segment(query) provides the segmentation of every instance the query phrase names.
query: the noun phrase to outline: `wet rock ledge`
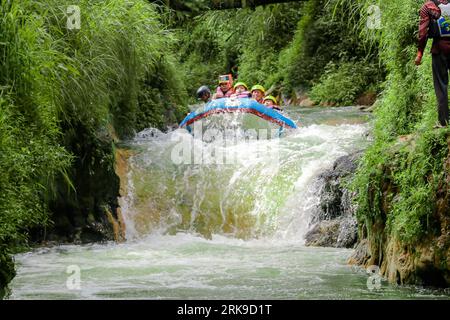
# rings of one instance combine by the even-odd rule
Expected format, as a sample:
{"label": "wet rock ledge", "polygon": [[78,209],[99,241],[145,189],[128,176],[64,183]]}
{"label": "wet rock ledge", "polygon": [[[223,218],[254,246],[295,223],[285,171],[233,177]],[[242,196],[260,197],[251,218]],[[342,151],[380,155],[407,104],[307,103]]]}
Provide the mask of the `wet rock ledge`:
{"label": "wet rock ledge", "polygon": [[349,155],[338,158],[335,162],[332,169],[326,171],[319,175],[318,180],[320,186],[320,202],[319,207],[312,219],[310,231],[306,234],[305,238],[307,246],[338,247],[339,248],[353,248],[357,242],[358,236],[357,222],[355,217],[356,207],[352,202],[353,194],[348,190],[346,186],[357,169],[357,163],[363,154],[362,150]]}

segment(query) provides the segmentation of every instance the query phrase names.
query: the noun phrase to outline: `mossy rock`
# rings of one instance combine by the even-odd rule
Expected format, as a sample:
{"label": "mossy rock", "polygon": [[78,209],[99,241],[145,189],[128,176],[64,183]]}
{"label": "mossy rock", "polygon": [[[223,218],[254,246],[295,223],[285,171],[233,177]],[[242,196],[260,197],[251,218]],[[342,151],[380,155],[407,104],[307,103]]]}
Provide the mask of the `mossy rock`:
{"label": "mossy rock", "polygon": [[0,251],[0,299],[3,299],[9,292],[9,290],[7,286],[9,282],[13,279],[16,273],[15,274],[14,262],[12,257],[7,253],[3,251]]}

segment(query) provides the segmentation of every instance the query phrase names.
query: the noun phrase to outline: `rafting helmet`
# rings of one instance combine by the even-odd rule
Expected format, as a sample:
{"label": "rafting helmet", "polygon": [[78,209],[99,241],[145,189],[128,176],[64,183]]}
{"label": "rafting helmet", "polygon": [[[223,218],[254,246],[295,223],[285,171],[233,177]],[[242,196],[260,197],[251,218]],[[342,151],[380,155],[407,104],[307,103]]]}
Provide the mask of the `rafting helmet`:
{"label": "rafting helmet", "polygon": [[238,82],[234,85],[234,89],[235,89],[239,86],[241,86],[245,87],[246,90],[248,90],[248,86],[243,82]]}
{"label": "rafting helmet", "polygon": [[266,96],[263,100],[263,101],[270,100],[276,105],[277,105],[277,100],[274,96],[270,95],[268,96]]}
{"label": "rafting helmet", "polygon": [[211,93],[210,89],[206,86],[201,86],[197,91],[197,93],[196,94],[198,99],[200,99],[206,94],[212,95],[211,94]]}
{"label": "rafting helmet", "polygon": [[263,86],[259,85],[255,85],[251,88],[251,92],[253,92],[255,90],[260,90],[264,95],[265,91],[265,88]]}

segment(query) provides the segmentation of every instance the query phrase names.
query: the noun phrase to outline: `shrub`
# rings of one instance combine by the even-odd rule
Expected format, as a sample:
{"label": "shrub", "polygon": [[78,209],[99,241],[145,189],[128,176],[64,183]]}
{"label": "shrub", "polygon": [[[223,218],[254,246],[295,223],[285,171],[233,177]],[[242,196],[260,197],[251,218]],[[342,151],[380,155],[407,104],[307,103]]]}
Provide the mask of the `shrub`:
{"label": "shrub", "polygon": [[351,61],[337,64],[330,62],[325,69],[325,71],[320,78],[318,83],[312,89],[310,94],[311,99],[316,103],[321,104],[346,105],[353,105],[359,95],[368,90],[375,92],[379,91],[377,87],[381,81],[380,71],[378,65],[364,61]]}

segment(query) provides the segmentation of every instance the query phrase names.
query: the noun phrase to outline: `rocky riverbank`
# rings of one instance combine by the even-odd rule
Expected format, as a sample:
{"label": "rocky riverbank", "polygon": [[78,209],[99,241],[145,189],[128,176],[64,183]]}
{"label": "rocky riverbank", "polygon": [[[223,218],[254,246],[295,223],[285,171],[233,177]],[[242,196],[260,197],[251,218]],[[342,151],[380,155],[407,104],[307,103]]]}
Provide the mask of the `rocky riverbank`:
{"label": "rocky riverbank", "polygon": [[[392,146],[386,149],[382,155],[385,160],[374,172],[364,199],[368,199],[369,203],[358,214],[361,239],[355,252],[349,263],[365,266],[378,265],[382,274],[392,283],[444,287],[450,286],[450,141],[450,133],[445,129],[436,129],[423,133],[400,136]],[[417,177],[416,183],[410,176]],[[407,176],[409,180],[402,180]]]}
{"label": "rocky riverbank", "polygon": [[[437,183],[437,190],[432,213],[425,222],[426,230],[419,241],[410,242],[405,240],[401,233],[389,226],[389,216],[392,218],[395,201],[399,201],[401,190],[393,177],[396,171],[401,170],[398,166],[402,157],[420,153],[417,149],[417,136],[403,136],[398,139],[398,143],[388,151],[391,162],[385,164],[379,173],[380,180],[374,179],[379,185],[368,186],[368,197],[373,201],[371,206],[379,208],[380,214],[371,216],[363,212],[357,212],[362,209],[356,206],[356,193],[349,190],[348,183],[353,177],[357,169],[358,161],[362,156],[361,152],[340,158],[335,163],[332,169],[321,174],[318,178],[322,186],[320,190],[320,207],[312,222],[313,226],[306,236],[306,245],[313,246],[320,246],[356,248],[348,263],[365,267],[378,264],[381,273],[389,282],[399,284],[409,284],[439,287],[448,287],[450,283],[450,218],[448,214],[450,210],[449,193],[450,187],[450,152],[442,169],[444,173]],[[450,149],[450,138],[448,141]]]}

